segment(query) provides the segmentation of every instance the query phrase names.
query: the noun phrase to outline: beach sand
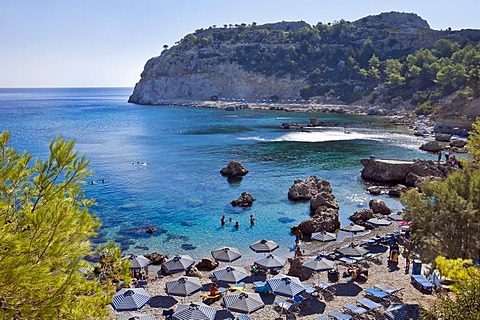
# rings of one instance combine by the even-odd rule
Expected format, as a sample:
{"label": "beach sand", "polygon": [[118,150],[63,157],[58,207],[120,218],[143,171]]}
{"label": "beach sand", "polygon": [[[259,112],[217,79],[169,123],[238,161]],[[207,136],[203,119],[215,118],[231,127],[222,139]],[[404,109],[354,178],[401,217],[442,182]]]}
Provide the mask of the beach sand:
{"label": "beach sand", "polygon": [[[363,268],[368,268],[368,279],[364,281],[349,281],[341,276],[347,269],[347,265],[337,262],[338,270],[340,274],[339,281],[333,285],[334,295],[321,293],[312,299],[311,307],[297,312],[282,315],[282,319],[315,319],[321,315],[327,316],[330,311],[344,311],[342,306],[348,303],[355,304],[355,300],[365,296],[364,289],[372,287],[379,284],[383,284],[399,290],[398,294],[388,301],[418,304],[428,308],[435,299],[434,295],[421,292],[410,283],[411,267],[410,274],[405,274],[405,259],[400,256],[397,270],[388,270],[388,247],[383,247],[384,252],[380,254],[377,261],[361,263]],[[202,272],[201,282],[204,286],[203,290],[187,298],[177,297],[169,297],[165,292],[165,283],[181,276],[181,273],[160,277],[156,276],[157,266],[150,266],[146,289],[152,297],[149,303],[142,308],[140,312],[153,314],[158,319],[166,318],[162,315],[163,309],[167,309],[178,303],[202,301],[202,294],[207,293],[211,282],[210,277],[212,272]],[[364,239],[369,239],[375,234],[383,234],[397,230],[399,225],[395,222],[390,226],[380,228],[368,233],[325,244],[317,242],[302,243],[302,247],[305,251],[305,258],[316,255],[320,250],[328,252],[353,242],[359,244]],[[274,300],[283,298],[270,294],[260,294],[266,306],[250,315],[252,319],[265,320],[279,319],[280,315],[278,307],[274,307]],[[237,314],[225,310],[221,305],[221,299],[210,305],[218,309],[216,319],[234,318]],[[313,275],[302,283],[312,286],[316,278],[328,283],[327,272],[313,273]],[[251,277],[245,280],[245,292],[254,292],[253,281],[265,279],[259,276]],[[388,306],[390,302],[382,302],[382,306],[377,313],[368,317],[376,319],[384,319],[382,314]],[[289,269],[289,262],[279,273],[287,274]],[[228,263],[220,263],[217,270],[228,265]],[[253,262],[247,262],[245,268],[249,272],[249,265]],[[116,312],[112,310],[113,315],[121,314]],[[379,252],[383,248],[379,247]]]}

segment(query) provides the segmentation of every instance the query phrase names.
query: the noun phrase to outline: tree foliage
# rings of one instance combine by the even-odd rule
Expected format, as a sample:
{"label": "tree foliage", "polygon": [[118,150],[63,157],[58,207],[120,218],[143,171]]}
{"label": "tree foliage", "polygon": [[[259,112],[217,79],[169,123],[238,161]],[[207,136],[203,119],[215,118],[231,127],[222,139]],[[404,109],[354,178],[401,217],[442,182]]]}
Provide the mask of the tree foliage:
{"label": "tree foliage", "polygon": [[469,133],[469,138],[466,146],[469,152],[474,158],[474,160],[478,163],[480,163],[480,118],[477,118],[475,122],[472,125],[472,129]]}
{"label": "tree foliage", "polygon": [[426,260],[432,262],[438,255],[453,259],[458,258],[466,259],[475,256],[480,232],[480,188],[480,170],[466,167],[463,171],[450,174],[445,180],[425,183],[421,186],[422,193],[414,189],[410,190],[403,195],[401,200],[405,207],[405,219],[412,221],[410,226],[411,234],[411,247]]}
{"label": "tree foliage", "polygon": [[[457,280],[455,294],[450,294],[447,292],[442,292],[436,297],[438,298],[429,311],[422,315],[423,320],[446,319],[453,320],[476,319],[480,319],[480,275],[477,269],[453,268],[459,271],[466,274]],[[444,266],[452,264],[457,265],[459,261],[449,261],[446,260],[443,262]]]}
{"label": "tree foliage", "polygon": [[0,319],[104,319],[108,312],[106,306],[111,300],[115,287],[109,279],[97,277],[87,278],[78,270],[89,265],[83,258],[93,253],[89,237],[95,235],[95,229],[100,226],[99,220],[89,212],[89,208],[94,204],[93,200],[85,198],[82,188],[85,179],[92,173],[87,168],[89,163],[85,158],[74,151],[74,141],[67,142],[58,138],[50,143],[50,155],[48,159],[32,161],[32,155],[25,152],[21,154],[8,145],[10,133],[4,132],[0,136]]}

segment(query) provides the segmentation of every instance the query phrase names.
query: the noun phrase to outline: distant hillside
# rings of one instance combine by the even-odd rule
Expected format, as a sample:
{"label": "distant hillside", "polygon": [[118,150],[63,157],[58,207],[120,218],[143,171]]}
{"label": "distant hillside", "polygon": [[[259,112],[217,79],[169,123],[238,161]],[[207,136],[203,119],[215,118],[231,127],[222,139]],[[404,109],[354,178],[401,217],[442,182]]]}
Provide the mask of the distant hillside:
{"label": "distant hillside", "polygon": [[242,98],[248,100],[257,99],[270,99],[278,101],[296,99],[304,99],[362,105],[379,113],[391,114],[398,111],[416,110],[420,113],[428,113],[435,109],[442,98],[457,92],[464,99],[477,98],[479,91],[480,67],[480,30],[432,30],[426,21],[412,13],[391,12],[366,17],[353,22],[341,20],[332,24],[319,23],[313,26],[303,22],[280,22],[261,25],[251,24],[212,26],[187,35],[171,48],[164,47],[161,55],[148,60],[129,102],[143,104],[160,104],[173,99],[198,100]]}

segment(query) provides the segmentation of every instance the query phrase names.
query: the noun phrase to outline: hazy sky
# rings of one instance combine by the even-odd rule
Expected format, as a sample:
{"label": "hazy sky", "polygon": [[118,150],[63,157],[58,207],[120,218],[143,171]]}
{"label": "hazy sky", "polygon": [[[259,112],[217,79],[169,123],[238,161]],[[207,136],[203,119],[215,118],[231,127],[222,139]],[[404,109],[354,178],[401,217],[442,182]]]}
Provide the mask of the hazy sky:
{"label": "hazy sky", "polygon": [[171,45],[196,29],[217,25],[257,22],[259,24],[270,22],[303,20],[311,24],[331,22],[342,19],[353,21],[365,16],[389,11],[414,12],[426,20],[433,29],[462,29],[469,28],[480,29],[480,0],[474,0],[370,0],[216,0],[19,0],[0,0],[0,87],[89,87],[116,86],[133,87],[139,79],[145,63],[148,59],[159,54],[164,44]]}

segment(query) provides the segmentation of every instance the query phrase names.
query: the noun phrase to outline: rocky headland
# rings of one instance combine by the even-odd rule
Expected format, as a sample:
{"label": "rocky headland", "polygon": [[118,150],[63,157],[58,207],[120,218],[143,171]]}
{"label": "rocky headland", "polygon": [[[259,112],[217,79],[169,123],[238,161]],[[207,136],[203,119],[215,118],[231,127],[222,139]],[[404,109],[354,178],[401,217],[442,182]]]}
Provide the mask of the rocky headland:
{"label": "rocky headland", "polygon": [[[466,80],[456,86],[450,83],[441,86],[440,79],[435,78],[437,71],[426,77],[424,72],[420,78],[412,76],[411,66],[404,64],[407,56],[416,59],[415,70],[428,67],[417,55],[420,49],[430,50],[436,62],[449,57],[453,52],[462,50],[459,44],[462,40],[474,46],[480,42],[480,30],[432,30],[425,20],[413,13],[388,12],[363,18],[352,22],[341,20],[332,24],[310,25],[304,21],[271,23],[262,25],[248,24],[212,26],[187,35],[171,47],[165,46],[160,56],[149,59],[128,102],[155,105],[174,104],[222,108],[229,110],[256,108],[292,111],[359,113],[375,115],[411,115],[414,111],[418,113],[435,111],[436,131],[465,135],[474,119],[480,115],[478,93],[469,87]],[[399,69],[407,70],[403,75]],[[439,97],[433,100],[429,96]]]}

